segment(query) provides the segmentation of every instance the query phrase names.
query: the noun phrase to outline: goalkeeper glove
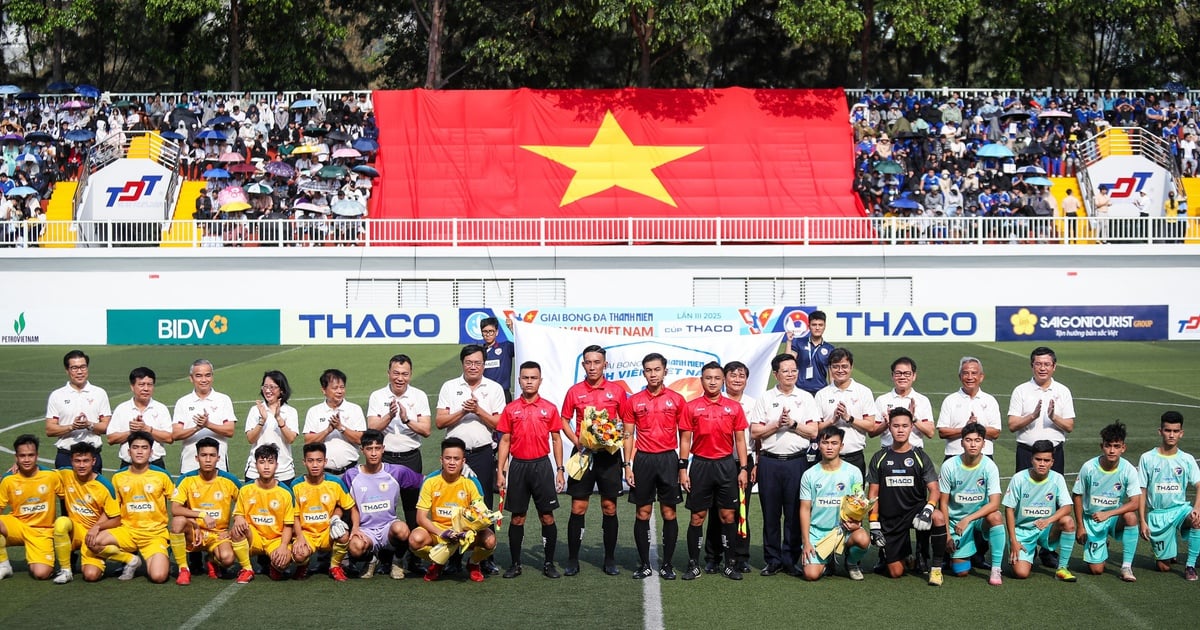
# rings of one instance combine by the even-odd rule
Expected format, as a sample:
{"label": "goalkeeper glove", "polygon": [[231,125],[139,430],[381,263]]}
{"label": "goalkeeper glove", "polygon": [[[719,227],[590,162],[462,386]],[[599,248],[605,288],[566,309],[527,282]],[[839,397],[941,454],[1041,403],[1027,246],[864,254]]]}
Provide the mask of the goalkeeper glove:
{"label": "goalkeeper glove", "polygon": [[932,518],[934,509],[932,505],[927,503],[921,512],[913,519],[912,524],[915,529],[919,531],[926,531],[930,530],[932,523]]}
{"label": "goalkeeper glove", "polygon": [[871,543],[880,549],[884,548],[886,540],[881,529],[881,524],[877,521],[872,521],[870,524],[870,533]]}
{"label": "goalkeeper glove", "polygon": [[349,527],[346,525],[345,521],[339,518],[334,518],[330,524],[329,530],[331,539],[336,540],[341,538],[349,531]]}

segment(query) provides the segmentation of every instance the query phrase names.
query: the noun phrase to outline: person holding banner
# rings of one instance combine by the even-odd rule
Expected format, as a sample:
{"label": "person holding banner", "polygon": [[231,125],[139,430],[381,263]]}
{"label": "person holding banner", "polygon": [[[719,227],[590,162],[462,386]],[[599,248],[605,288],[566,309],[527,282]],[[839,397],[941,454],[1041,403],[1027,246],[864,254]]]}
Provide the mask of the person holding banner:
{"label": "person holding banner", "polygon": [[[572,497],[571,514],[568,525],[568,559],[563,575],[574,576],[579,573],[579,552],[581,547],[585,518],[594,487],[598,486],[601,499],[605,573],[614,576],[619,574],[615,559],[615,550],[618,537],[617,498],[622,488],[622,457],[619,451],[615,454],[600,450],[592,453],[591,464],[580,479],[571,478],[567,484],[567,493]],[[570,387],[565,396],[561,412],[563,431],[577,451],[580,447],[580,436],[585,426],[589,407],[597,413],[606,413],[609,418],[619,418],[621,408],[628,396],[621,386],[605,379],[607,365],[606,350],[601,346],[592,344],[583,349],[581,365],[586,379]],[[571,427],[571,420],[575,419],[575,428]]]}
{"label": "person holding banner", "polygon": [[[687,538],[689,562],[682,579],[694,580],[702,574],[699,562],[702,546],[703,525],[710,506],[716,501],[722,524],[725,565],[723,574],[731,580],[743,580],[742,574],[736,567],[731,543],[736,533],[735,517],[739,490],[748,486],[746,431],[748,426],[742,406],[722,394],[724,375],[721,365],[714,361],[704,365],[701,371],[703,396],[688,402],[681,417],[679,476],[681,487],[689,493],[686,504],[691,514]],[[689,472],[688,457],[695,454]]]}
{"label": "person holding banner", "polygon": [[853,380],[853,354],[845,348],[835,348],[829,356],[831,384],[823,388],[814,396],[822,419],[818,429],[828,426],[838,426],[846,429],[841,458],[856,466],[865,474],[866,464],[864,453],[867,438],[876,435],[885,430],[885,425],[878,417],[872,392],[865,386]]}
{"label": "person holding banner", "polygon": [[807,457],[811,440],[816,437],[820,419],[815,402],[811,395],[795,386],[799,372],[796,359],[788,354],[779,354],[770,363],[777,384],[757,401],[750,415],[750,437],[762,442],[761,458],[758,477],[760,502],[763,516],[763,549],[765,565],[760,574],[771,577],[785,568],[789,574],[795,574],[802,554],[802,532],[799,520],[799,502],[801,480],[808,466]]}
{"label": "person holding banner", "polygon": [[686,402],[683,396],[663,384],[668,371],[667,361],[661,353],[649,353],[642,360],[642,372],[647,384],[645,389],[627,398],[621,416],[627,419],[624,447],[626,480],[630,488],[629,501],[637,507],[634,535],[640,563],[632,578],[641,579],[653,576],[649,554],[652,542],[649,523],[655,500],[659,502],[663,531],[663,554],[658,572],[663,579],[673,580],[676,576],[673,566],[673,556],[678,537],[676,506],[682,499],[678,478],[677,457],[679,422]]}

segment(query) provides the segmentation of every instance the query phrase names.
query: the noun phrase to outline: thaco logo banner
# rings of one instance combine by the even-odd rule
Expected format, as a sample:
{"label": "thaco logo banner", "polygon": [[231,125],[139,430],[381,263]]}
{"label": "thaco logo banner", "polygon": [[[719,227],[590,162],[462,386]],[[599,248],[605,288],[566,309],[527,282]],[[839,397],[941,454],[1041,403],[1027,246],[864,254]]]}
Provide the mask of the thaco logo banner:
{"label": "thaco logo banner", "polygon": [[282,343],[287,344],[453,344],[458,342],[458,312],[452,309],[442,311],[283,311],[279,324]]}
{"label": "thaco logo banner", "polygon": [[958,308],[895,308],[875,309],[864,307],[829,307],[823,309],[827,316],[825,337],[840,345],[851,341],[900,342],[992,341],[995,334],[991,309],[980,312]]}
{"label": "thaco logo banner", "polygon": [[108,343],[114,345],[275,345],[280,344],[279,311],[264,309],[190,309],[186,310],[107,310]]}
{"label": "thaco logo banner", "polygon": [[1166,305],[1144,305],[1140,306],[1115,305],[1107,306],[996,306],[996,341],[1055,340],[1127,340],[1150,341],[1168,339],[1168,309]]}

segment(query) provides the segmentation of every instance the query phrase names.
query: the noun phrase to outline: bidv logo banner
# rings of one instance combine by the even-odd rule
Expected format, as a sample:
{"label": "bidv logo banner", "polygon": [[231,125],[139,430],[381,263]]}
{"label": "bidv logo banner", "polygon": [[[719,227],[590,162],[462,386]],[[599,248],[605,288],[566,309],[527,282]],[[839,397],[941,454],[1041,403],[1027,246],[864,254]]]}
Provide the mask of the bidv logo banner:
{"label": "bidv logo banner", "polygon": [[994,331],[993,314],[988,310],[981,312],[963,309],[948,308],[936,309],[904,308],[874,309],[862,307],[823,307],[827,317],[825,336],[838,346],[850,341],[902,342],[993,341]]}
{"label": "bidv logo banner", "polygon": [[393,344],[397,343],[416,344],[459,343],[456,327],[452,324],[458,320],[458,311],[452,310],[440,311],[285,311],[281,314],[280,331],[281,342],[285,344]]}
{"label": "bidv logo banner", "polygon": [[709,335],[758,335],[784,332],[786,326],[793,326],[796,318],[802,319],[804,331],[807,335],[807,314],[813,307],[781,306],[756,307],[715,307],[651,308],[605,307],[586,308],[560,307],[529,309],[460,309],[460,343],[480,342],[479,322],[483,317],[494,316],[500,321],[502,338],[513,339],[512,328],[514,321],[599,334],[638,337],[689,337]]}
{"label": "bidv logo banner", "polygon": [[1126,341],[1130,340],[1145,341],[1166,340],[1168,336],[1168,307],[1163,305],[1128,306],[1124,305],[1108,306],[996,306],[996,341],[1113,340]]}
{"label": "bidv logo banner", "polygon": [[777,354],[782,338],[782,333],[763,334],[751,337],[742,335],[689,337],[634,337],[582,332],[515,321],[516,366],[529,359],[541,365],[543,381],[540,392],[542,396],[560,406],[569,387],[585,378],[581,365],[583,348],[595,344],[606,349],[608,366],[605,373],[606,379],[618,384],[631,394],[646,388],[642,373],[642,360],[648,353],[661,353],[668,360],[668,373],[664,382],[689,400],[703,394],[700,383],[701,367],[710,361],[716,361],[723,366],[731,361],[740,360],[749,367],[750,375],[745,392],[756,397],[767,389],[770,375],[770,361]]}
{"label": "bidv logo banner", "polygon": [[276,345],[280,344],[279,311],[264,309],[190,309],[186,310],[107,310],[108,343],[112,345]]}
{"label": "bidv logo banner", "polygon": [[1200,340],[1200,303],[1183,305],[1173,304],[1169,308],[1168,331],[1170,340]]}

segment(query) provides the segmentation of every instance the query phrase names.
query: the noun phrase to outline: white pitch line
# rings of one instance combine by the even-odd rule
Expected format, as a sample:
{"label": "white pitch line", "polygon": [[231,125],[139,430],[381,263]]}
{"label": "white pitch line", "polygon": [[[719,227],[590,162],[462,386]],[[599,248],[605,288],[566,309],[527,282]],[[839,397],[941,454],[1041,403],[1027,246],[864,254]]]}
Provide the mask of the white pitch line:
{"label": "white pitch line", "polygon": [[1085,577],[1082,583],[1085,590],[1095,599],[1106,605],[1112,611],[1130,623],[1133,627],[1149,629],[1155,626],[1135,613],[1127,607],[1119,603],[1118,599],[1114,598],[1090,581]]}
{"label": "white pitch line", "polygon": [[[644,630],[662,630],[664,626],[661,589],[659,576],[654,575],[643,580],[643,624]],[[652,513],[650,521],[650,565],[652,570],[658,564],[657,555],[656,516]]]}
{"label": "white pitch line", "polygon": [[230,599],[242,585],[234,583],[229,585],[215,596],[213,599],[183,624],[180,626],[180,630],[193,630],[197,628]]}

